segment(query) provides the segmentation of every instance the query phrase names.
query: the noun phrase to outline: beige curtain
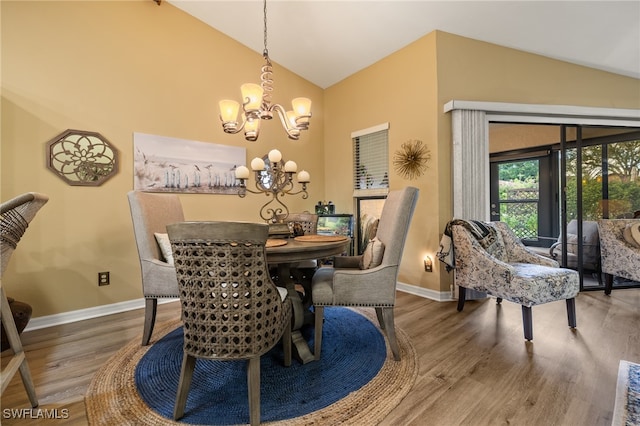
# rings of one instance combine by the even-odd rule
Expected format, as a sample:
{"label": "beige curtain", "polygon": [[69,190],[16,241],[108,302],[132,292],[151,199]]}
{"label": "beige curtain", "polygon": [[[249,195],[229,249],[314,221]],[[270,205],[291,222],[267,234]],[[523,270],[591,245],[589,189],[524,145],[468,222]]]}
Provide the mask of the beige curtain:
{"label": "beige curtain", "polygon": [[490,196],[488,123],[485,111],[474,110],[452,110],[452,117],[453,155],[452,159],[453,181],[453,218],[490,221]]}
{"label": "beige curtain", "polygon": [[[453,155],[452,159],[453,181],[453,217],[460,219],[471,219],[489,221],[490,216],[489,139],[488,132],[488,124],[485,112],[476,110],[452,110],[452,119]],[[470,289],[466,293],[466,300],[474,300],[486,298],[486,294]],[[457,285],[451,296],[457,300]]]}

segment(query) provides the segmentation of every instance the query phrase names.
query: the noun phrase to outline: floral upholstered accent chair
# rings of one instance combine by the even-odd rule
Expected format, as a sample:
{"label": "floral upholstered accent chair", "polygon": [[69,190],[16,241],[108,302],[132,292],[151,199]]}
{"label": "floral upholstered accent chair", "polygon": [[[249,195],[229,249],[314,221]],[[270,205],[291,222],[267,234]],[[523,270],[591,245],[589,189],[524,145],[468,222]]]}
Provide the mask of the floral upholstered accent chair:
{"label": "floral upholstered accent chair", "polygon": [[[579,291],[579,277],[578,272],[560,267],[556,261],[536,254],[527,249],[508,226],[502,222],[479,222],[456,220],[451,222],[455,268],[455,281],[459,288],[458,312],[463,310],[467,288],[486,293],[497,298],[498,305],[504,299],[522,305],[524,334],[526,340],[532,340],[533,334],[531,306],[565,299],[570,327],[576,328],[575,298]],[[478,228],[485,230],[485,235],[479,236]]]}
{"label": "floral upholstered accent chair", "polygon": [[605,294],[610,294],[613,286],[613,277],[616,276],[626,279],[640,282],[640,219],[603,219],[598,221],[599,232],[600,238],[602,271],[605,275]]}

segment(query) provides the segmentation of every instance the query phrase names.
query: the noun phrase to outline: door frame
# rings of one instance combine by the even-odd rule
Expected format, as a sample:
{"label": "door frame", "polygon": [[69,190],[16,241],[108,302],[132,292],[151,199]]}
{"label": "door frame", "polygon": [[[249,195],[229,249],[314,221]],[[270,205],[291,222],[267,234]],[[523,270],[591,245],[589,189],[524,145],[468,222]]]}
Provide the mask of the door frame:
{"label": "door frame", "polygon": [[[490,122],[501,122],[527,124],[545,124],[626,127],[640,128],[640,109],[624,109],[558,105],[522,104],[490,102],[451,100],[444,105],[444,113],[451,112],[452,150],[451,164],[452,176],[452,217],[490,221],[490,180],[489,157],[489,134],[488,130]],[[566,235],[566,216],[562,221],[562,233]],[[561,215],[566,215],[565,204]],[[564,195],[559,202],[566,203]]]}

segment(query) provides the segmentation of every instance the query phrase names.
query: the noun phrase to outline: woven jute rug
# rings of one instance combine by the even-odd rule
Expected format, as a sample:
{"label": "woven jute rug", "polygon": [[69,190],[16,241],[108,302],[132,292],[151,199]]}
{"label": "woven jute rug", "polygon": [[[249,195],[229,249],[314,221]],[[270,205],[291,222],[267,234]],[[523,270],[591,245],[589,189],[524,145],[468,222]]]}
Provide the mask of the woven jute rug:
{"label": "woven jute rug", "polygon": [[[397,406],[413,387],[418,371],[417,355],[409,338],[403,330],[396,328],[396,333],[401,354],[401,361],[395,362],[387,344],[387,357],[377,375],[360,389],[351,393],[346,397],[322,409],[295,418],[262,424],[276,425],[375,425]],[[175,422],[162,416],[146,405],[137,391],[134,377],[137,364],[150,348],[140,346],[139,337],[128,344],[114,355],[95,374],[85,396],[85,402],[88,420],[91,425],[169,425],[186,424],[183,422]],[[179,320],[161,324],[155,334],[163,337],[181,325]],[[376,325],[375,313],[373,309],[356,310]]]}

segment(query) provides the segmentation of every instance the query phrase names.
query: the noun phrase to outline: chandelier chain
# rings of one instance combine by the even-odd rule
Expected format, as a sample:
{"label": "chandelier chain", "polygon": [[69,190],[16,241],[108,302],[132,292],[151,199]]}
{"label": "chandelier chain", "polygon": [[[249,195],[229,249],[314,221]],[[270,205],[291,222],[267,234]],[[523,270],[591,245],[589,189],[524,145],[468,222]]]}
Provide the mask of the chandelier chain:
{"label": "chandelier chain", "polygon": [[267,5],[266,0],[264,0],[263,5],[263,9],[264,29],[264,46],[263,55],[267,61],[269,61],[268,57],[267,38]]}
{"label": "chandelier chain", "polygon": [[260,85],[246,84],[241,85],[242,100],[242,124],[238,127],[238,112],[240,105],[237,101],[225,100],[220,101],[220,119],[225,133],[234,134],[244,130],[246,139],[250,141],[257,141],[262,120],[270,120],[277,115],[283,128],[290,139],[298,140],[301,131],[308,130],[311,113],[311,100],[302,96],[291,101],[292,109],[287,111],[281,104],[272,104],[273,80],[273,67],[269,57],[268,48],[267,7],[267,1],[263,0],[264,45],[263,56],[265,63],[261,68]]}
{"label": "chandelier chain", "polygon": [[272,118],[269,112],[271,107],[273,87],[273,80],[272,76],[273,72],[268,52],[267,43],[267,9],[266,0],[264,0],[264,7],[263,11],[264,21],[264,45],[263,56],[265,63],[261,69],[261,85],[263,89],[263,100],[262,107],[267,112],[262,118],[268,119]]}

